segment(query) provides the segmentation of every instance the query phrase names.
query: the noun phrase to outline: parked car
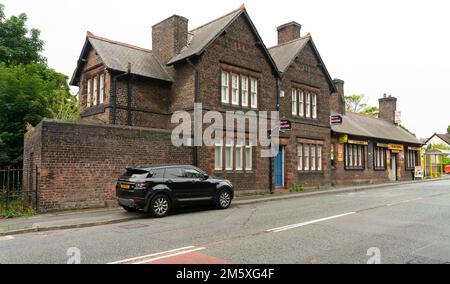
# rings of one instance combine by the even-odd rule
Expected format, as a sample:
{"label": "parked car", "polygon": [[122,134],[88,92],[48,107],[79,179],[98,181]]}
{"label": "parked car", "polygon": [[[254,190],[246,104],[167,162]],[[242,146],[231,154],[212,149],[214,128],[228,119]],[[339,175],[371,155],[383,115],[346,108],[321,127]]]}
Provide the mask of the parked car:
{"label": "parked car", "polygon": [[220,209],[225,209],[229,208],[234,197],[234,188],[230,181],[209,176],[203,171],[196,167],[187,165],[183,166],[156,166],[129,168],[118,180],[116,188],[116,194],[119,205],[129,212],[134,212],[143,211],[157,217],[163,217],[167,216],[172,208],[176,207],[200,204],[212,204],[216,206]]}

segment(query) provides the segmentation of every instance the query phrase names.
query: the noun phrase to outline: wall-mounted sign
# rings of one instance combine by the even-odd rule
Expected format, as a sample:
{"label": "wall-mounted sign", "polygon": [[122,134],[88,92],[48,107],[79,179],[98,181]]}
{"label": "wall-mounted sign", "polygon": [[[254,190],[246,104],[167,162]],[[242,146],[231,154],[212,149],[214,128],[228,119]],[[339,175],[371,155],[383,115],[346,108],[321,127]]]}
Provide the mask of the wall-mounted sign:
{"label": "wall-mounted sign", "polygon": [[377,143],[376,146],[382,148],[389,148],[389,145],[387,144],[381,143]]}
{"label": "wall-mounted sign", "polygon": [[344,144],[348,142],[348,135],[343,135],[339,137],[339,141],[337,141],[341,144]]}
{"label": "wall-mounted sign", "polygon": [[330,116],[330,124],[333,125],[342,125],[343,121],[343,116],[341,115],[334,115]]}
{"label": "wall-mounted sign", "polygon": [[366,146],[368,145],[368,141],[364,141],[352,140],[348,140],[347,143],[349,144],[362,145],[366,145]]}
{"label": "wall-mounted sign", "polygon": [[281,120],[280,123],[280,131],[288,131],[292,130],[292,125],[291,121],[287,120]]}
{"label": "wall-mounted sign", "polygon": [[388,149],[390,150],[400,152],[398,151],[403,151],[404,148],[403,145],[393,144],[389,144]]}
{"label": "wall-mounted sign", "polygon": [[415,151],[419,151],[422,149],[419,147],[408,147],[408,150]]}

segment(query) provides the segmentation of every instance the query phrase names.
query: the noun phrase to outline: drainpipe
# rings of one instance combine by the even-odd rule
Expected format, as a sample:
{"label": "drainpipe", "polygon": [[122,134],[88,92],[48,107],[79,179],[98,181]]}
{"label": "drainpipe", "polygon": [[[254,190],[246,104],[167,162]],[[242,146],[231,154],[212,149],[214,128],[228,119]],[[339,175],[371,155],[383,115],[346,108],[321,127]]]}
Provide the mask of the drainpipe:
{"label": "drainpipe", "polygon": [[[120,78],[131,74],[131,63],[128,63],[128,71],[126,72],[124,72],[113,77],[112,82],[112,87],[113,91],[112,96],[112,124],[114,125],[116,124],[117,112],[117,80]],[[128,86],[128,89],[130,89],[130,83]]]}
{"label": "drainpipe", "polygon": [[[194,99],[194,103],[199,103],[200,101],[200,73],[197,65],[193,64],[191,60],[189,58],[185,61],[192,67],[194,71],[195,81]],[[194,141],[193,150],[193,156],[192,163],[194,166],[198,166],[198,147],[195,145],[196,141]]]}
{"label": "drainpipe", "polygon": [[128,71],[129,77],[128,75],[127,90],[127,124],[128,126],[132,126],[132,113],[131,109],[132,105],[132,84],[133,76],[131,73],[131,64],[129,63],[128,67]]}
{"label": "drainpipe", "polygon": [[[269,177],[270,193],[273,194],[274,192],[273,172],[273,164],[274,162],[273,157],[270,157],[269,160]],[[280,109],[280,91],[281,89],[280,84],[280,80],[281,79],[277,78],[276,93],[276,111],[279,111]],[[271,140],[272,131],[269,131],[269,136]],[[270,147],[272,146],[270,143]]]}

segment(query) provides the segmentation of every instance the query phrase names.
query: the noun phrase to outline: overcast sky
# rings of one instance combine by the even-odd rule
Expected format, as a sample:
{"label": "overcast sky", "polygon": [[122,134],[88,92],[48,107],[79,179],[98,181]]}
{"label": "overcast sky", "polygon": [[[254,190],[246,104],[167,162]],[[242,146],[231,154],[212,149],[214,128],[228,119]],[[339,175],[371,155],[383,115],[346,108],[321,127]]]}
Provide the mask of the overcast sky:
{"label": "overcast sky", "polygon": [[290,21],[296,21],[302,24],[302,35],[310,32],[332,77],[345,80],[346,94],[361,93],[368,96],[371,105],[378,105],[378,99],[385,93],[398,97],[403,124],[420,137],[429,137],[435,132],[444,133],[450,121],[450,2],[445,0],[412,1],[366,0],[317,0],[313,1],[291,0],[262,1],[258,0],[228,0],[224,1],[206,0],[164,0],[160,1],[138,0],[36,0],[0,0],[6,7],[6,15],[25,13],[29,16],[28,26],[39,28],[46,43],[45,54],[51,67],[68,75],[72,74],[84,43],[87,29],[97,35],[144,47],[151,48],[151,26],[171,15],[178,14],[188,18],[191,29],[236,9],[243,3],[268,48],[276,44],[276,27]]}

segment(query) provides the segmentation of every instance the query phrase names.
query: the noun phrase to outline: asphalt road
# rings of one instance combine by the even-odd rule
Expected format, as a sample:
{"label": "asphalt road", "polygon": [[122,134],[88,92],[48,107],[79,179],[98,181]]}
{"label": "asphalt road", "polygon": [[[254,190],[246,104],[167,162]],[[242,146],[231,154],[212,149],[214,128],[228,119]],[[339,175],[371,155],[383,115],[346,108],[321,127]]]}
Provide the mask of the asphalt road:
{"label": "asphalt road", "polygon": [[79,255],[81,263],[221,263],[255,263],[260,264],[277,263],[365,263],[369,262],[394,263],[450,263],[450,180],[406,185],[402,185],[353,193],[333,194],[233,207],[226,211],[198,209],[180,211],[163,219],[141,219],[119,224],[78,229],[27,234],[0,238],[0,263],[67,263]]}

